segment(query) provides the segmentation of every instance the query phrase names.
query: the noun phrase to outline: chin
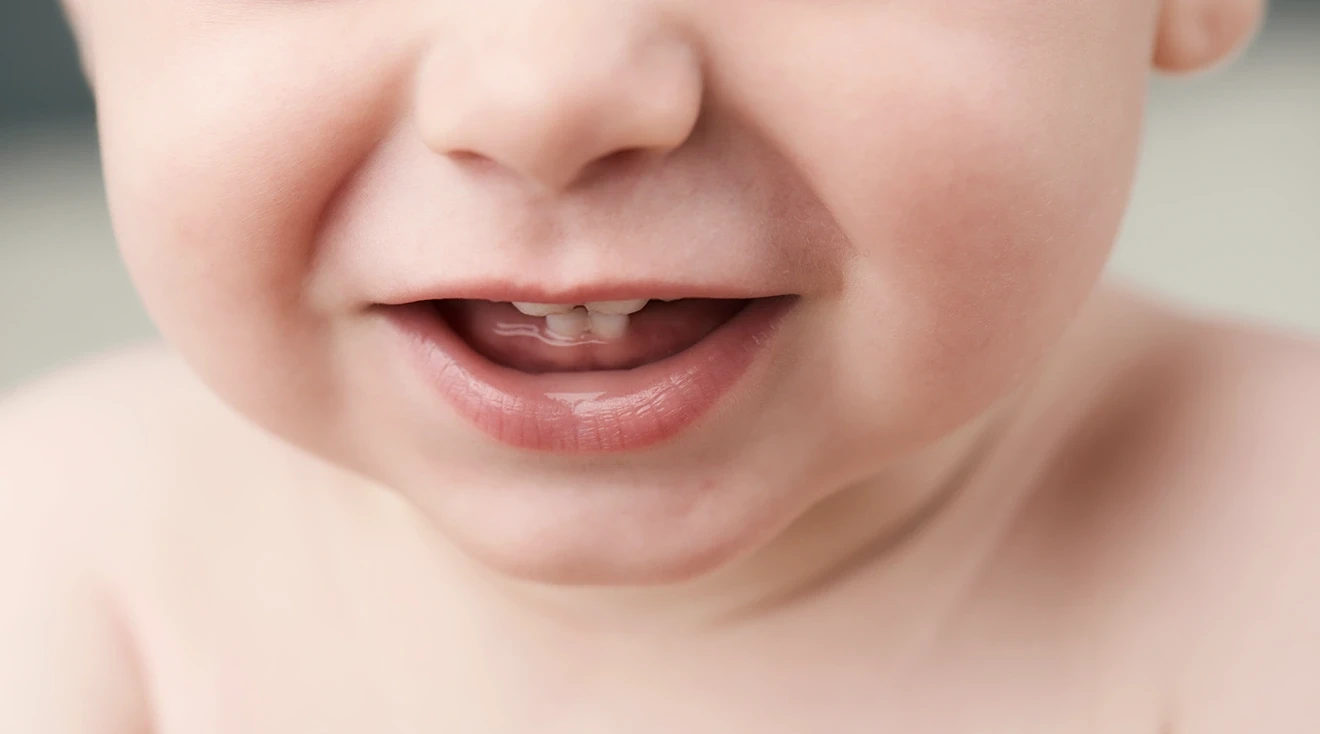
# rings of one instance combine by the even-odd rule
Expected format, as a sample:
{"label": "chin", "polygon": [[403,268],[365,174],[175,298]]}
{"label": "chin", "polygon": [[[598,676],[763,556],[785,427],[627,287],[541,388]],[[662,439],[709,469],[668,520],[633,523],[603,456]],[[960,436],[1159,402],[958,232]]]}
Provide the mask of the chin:
{"label": "chin", "polygon": [[735,486],[716,487],[714,479],[683,482],[657,482],[652,485],[594,483],[589,486],[548,486],[544,483],[472,488],[449,494],[422,508],[451,543],[479,564],[508,577],[543,584],[583,586],[651,586],[683,583],[710,574],[762,545],[783,522],[774,521],[790,513],[780,511],[766,494]]}

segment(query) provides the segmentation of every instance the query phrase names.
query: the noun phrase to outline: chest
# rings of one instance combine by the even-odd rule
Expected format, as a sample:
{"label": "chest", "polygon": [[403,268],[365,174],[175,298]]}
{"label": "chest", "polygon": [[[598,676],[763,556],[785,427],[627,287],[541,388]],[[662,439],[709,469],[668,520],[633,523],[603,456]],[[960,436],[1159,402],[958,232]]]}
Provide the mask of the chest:
{"label": "chest", "polygon": [[1025,627],[973,624],[934,644],[914,646],[909,663],[898,672],[882,662],[892,659],[881,632],[860,618],[847,630],[836,620],[815,628],[809,619],[775,634],[682,645],[659,639],[562,639],[503,628],[498,616],[404,592],[385,597],[382,585],[344,589],[331,575],[307,569],[278,583],[268,576],[279,564],[247,568],[248,583],[218,585],[214,576],[142,621],[142,645],[160,734],[399,732],[485,734],[629,732],[931,732],[1156,732],[1158,703],[1142,669],[1118,671],[1092,646],[1050,623]]}
{"label": "chest", "polygon": [[[518,624],[504,611],[472,600],[442,576],[414,546],[402,542],[345,541],[344,524],[313,523],[296,506],[286,513],[208,512],[204,521],[167,523],[157,546],[164,549],[133,584],[131,611],[159,734],[285,734],[289,732],[413,734],[555,734],[709,732],[907,732],[914,734],[1069,732],[1073,734],[1158,731],[1160,680],[1123,634],[1068,613],[1068,597],[1011,589],[971,601],[947,619],[907,629],[902,618],[862,599],[847,598],[767,624],[694,639],[660,635],[558,631]],[[404,525],[371,537],[404,537]]]}

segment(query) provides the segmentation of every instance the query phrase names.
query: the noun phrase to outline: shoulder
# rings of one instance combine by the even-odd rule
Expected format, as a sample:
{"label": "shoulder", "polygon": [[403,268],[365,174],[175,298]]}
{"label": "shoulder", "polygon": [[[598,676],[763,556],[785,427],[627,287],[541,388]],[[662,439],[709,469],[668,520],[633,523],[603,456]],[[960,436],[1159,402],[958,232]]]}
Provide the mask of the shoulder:
{"label": "shoulder", "polygon": [[[199,403],[198,390],[180,363],[162,348],[144,347],[98,357],[60,370],[0,398],[0,455],[6,460],[0,464],[12,480],[41,483],[78,478],[82,472],[119,468],[124,469],[160,466],[155,459],[175,432],[171,425]],[[99,478],[113,481],[113,472]],[[25,473],[15,478],[12,473],[20,470]]]}
{"label": "shoulder", "polygon": [[1182,679],[1185,730],[1193,734],[1244,731],[1320,731],[1320,700],[1314,696],[1320,675],[1320,346],[1303,338],[1231,328],[1217,331],[1201,346],[1207,407],[1195,413],[1197,420],[1218,422],[1216,430],[1199,426],[1219,478],[1205,477],[1214,494],[1206,500],[1200,549],[1204,559],[1202,576],[1209,592],[1195,644],[1189,649]]}
{"label": "shoulder", "polygon": [[205,460],[210,442],[229,423],[238,424],[174,356],[162,347],[141,347],[91,359],[52,374],[0,398],[0,503],[7,509],[0,518],[0,535],[15,529],[10,526],[44,527],[41,537],[29,540],[63,548],[65,553],[84,552],[95,555],[109,532],[128,531],[156,492],[196,473],[197,462]]}
{"label": "shoulder", "polygon": [[1277,487],[1273,497],[1282,498],[1285,486],[1309,496],[1320,464],[1320,339],[1253,324],[1200,319],[1142,295],[1114,291],[1083,317],[1085,336],[1068,348],[1068,363],[1059,371],[1067,375],[1046,396],[1070,407],[1060,429],[1067,434],[1058,443],[1058,475],[1072,485],[1094,474],[1132,487],[1151,482],[1193,489],[1198,499],[1232,499],[1239,488],[1267,482]]}
{"label": "shoulder", "polygon": [[148,345],[95,357],[57,371],[7,394],[0,393],[0,454],[30,468],[76,472],[118,469],[122,472],[159,471],[206,462],[213,456],[232,457],[231,449],[268,439],[265,433],[251,425],[215,396],[177,355],[164,346]]}
{"label": "shoulder", "polygon": [[[1278,501],[1296,509],[1296,502],[1320,511],[1320,341],[1311,337],[1235,324],[1201,324],[1190,327],[1184,339],[1187,392],[1179,407],[1182,428],[1205,448],[1208,464],[1228,482],[1224,491],[1253,491],[1240,497],[1258,506]],[[1263,497],[1255,493],[1268,487],[1273,489]]]}
{"label": "shoulder", "polygon": [[278,507],[287,520],[291,501],[274,493],[285,484],[318,478],[304,473],[299,454],[247,422],[212,394],[181,360],[163,347],[148,347],[98,357],[59,371],[0,400],[0,594],[11,573],[42,586],[44,578],[64,578],[122,602],[138,598],[188,552],[199,554],[194,563],[229,547],[235,535],[251,535],[253,518]]}
{"label": "shoulder", "polygon": [[[1135,451],[1118,453],[1133,461],[1152,460],[1152,466],[1174,477],[1214,484],[1217,477],[1233,487],[1248,479],[1304,484],[1320,466],[1317,436],[1320,429],[1320,338],[1250,323],[1200,318],[1135,293],[1121,292],[1110,296],[1088,325],[1093,333],[1075,353],[1073,375],[1086,375],[1069,383],[1073,392],[1084,392],[1086,439],[1113,432],[1109,444]],[[1095,449],[1095,440],[1077,441],[1077,448]],[[1138,442],[1154,450],[1142,453]]]}
{"label": "shoulder", "polygon": [[289,445],[246,420],[213,394],[182,360],[166,348],[153,345],[98,357],[50,375],[0,400],[0,547],[7,533],[20,548],[42,547],[61,557],[65,564],[117,586],[138,584],[157,562],[176,556],[182,534],[194,545],[206,541],[223,547],[236,532],[250,532],[257,518],[278,513],[295,518],[306,502],[322,500],[325,487],[355,486],[355,478]]}
{"label": "shoulder", "polygon": [[134,646],[117,595],[104,570],[116,555],[116,540],[132,534],[143,504],[142,488],[154,484],[153,473],[163,472],[161,441],[169,436],[170,397],[182,375],[162,351],[140,350],[95,360],[51,376],[0,399],[0,650],[0,681],[9,695],[0,697],[0,729],[7,731],[140,731],[149,718]]}
{"label": "shoulder", "polygon": [[1314,681],[1320,680],[1320,341],[1247,324],[1177,320],[1168,340],[1152,353],[1143,378],[1148,389],[1137,392],[1148,407],[1133,414],[1145,418],[1126,427],[1134,441],[1150,441],[1146,447],[1133,447],[1143,484],[1158,501],[1160,530],[1151,533],[1169,577],[1169,618],[1185,641],[1174,667],[1177,730],[1197,734],[1249,731],[1320,731],[1320,701],[1314,695]]}
{"label": "shoulder", "polygon": [[1011,556],[1015,579],[1040,578],[1043,571],[1068,570],[1055,576],[1084,628],[1107,640],[1096,652],[1112,663],[1123,688],[1157,693],[1174,730],[1191,734],[1212,734],[1261,730],[1320,731],[1320,706],[1306,682],[1320,680],[1320,341],[1256,325],[1203,319],[1139,294],[1109,295],[1083,316],[1061,377],[1041,401],[1051,419],[1032,435],[1050,447],[1045,467],[1023,504]]}

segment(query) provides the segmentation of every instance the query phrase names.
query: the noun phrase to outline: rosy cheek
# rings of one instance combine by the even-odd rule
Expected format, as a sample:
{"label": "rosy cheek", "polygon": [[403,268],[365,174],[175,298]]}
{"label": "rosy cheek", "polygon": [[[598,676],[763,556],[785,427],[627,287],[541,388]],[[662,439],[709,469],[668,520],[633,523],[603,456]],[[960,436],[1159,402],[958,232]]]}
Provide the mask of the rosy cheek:
{"label": "rosy cheek", "polygon": [[[149,302],[157,297],[201,310],[223,307],[232,314],[293,306],[316,255],[317,229],[333,195],[393,121],[391,99],[400,93],[406,47],[376,43],[389,29],[332,18],[304,21],[303,32],[293,33],[274,21],[218,30],[149,75],[137,68],[138,94],[111,93],[103,115],[103,135],[114,210],[125,255]],[[388,56],[372,50],[394,49]]]}
{"label": "rosy cheek", "polygon": [[[1002,66],[994,54],[970,54],[960,64],[930,64],[921,76],[888,75],[884,94],[866,98],[854,93],[839,98],[847,103],[814,112],[835,120],[815,134],[795,141],[829,208],[855,251],[848,289],[857,296],[832,324],[834,340],[847,355],[837,367],[842,379],[853,384],[883,384],[875,411],[899,414],[905,407],[924,406],[907,425],[927,419],[936,430],[1002,391],[1051,341],[1098,275],[1120,219],[1135,150],[1137,89],[1104,98],[1094,94],[1059,109],[1042,105],[1041,99],[1058,99],[1067,77]],[[858,111],[857,99],[866,99],[865,111]]]}
{"label": "rosy cheek", "polygon": [[[102,90],[101,125],[106,174],[117,238],[142,298],[166,337],[215,388],[254,414],[298,416],[324,409],[334,391],[325,367],[332,340],[323,320],[306,307],[305,283],[318,258],[318,232],[336,193],[395,120],[393,100],[405,75],[407,47],[379,43],[389,29],[329,16],[321,28],[315,19],[296,23],[304,32],[273,22],[218,29],[166,57],[134,56],[131,48],[106,48],[107,87]],[[297,402],[318,394],[315,410]]]}

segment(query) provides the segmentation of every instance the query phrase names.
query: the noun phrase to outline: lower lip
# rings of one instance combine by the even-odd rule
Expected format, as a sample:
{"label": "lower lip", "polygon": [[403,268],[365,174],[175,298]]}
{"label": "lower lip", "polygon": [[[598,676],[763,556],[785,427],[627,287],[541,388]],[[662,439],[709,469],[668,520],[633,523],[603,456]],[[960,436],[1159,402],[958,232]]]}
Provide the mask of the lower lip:
{"label": "lower lip", "polygon": [[440,397],[481,432],[502,443],[518,448],[565,453],[601,453],[639,450],[663,442],[695,424],[740,383],[768,345],[795,299],[787,297],[755,300],[733,318],[687,350],[663,360],[629,370],[572,373],[530,374],[497,365],[474,351],[436,313],[432,305],[423,303],[387,307],[388,318],[405,338],[406,356]]}

